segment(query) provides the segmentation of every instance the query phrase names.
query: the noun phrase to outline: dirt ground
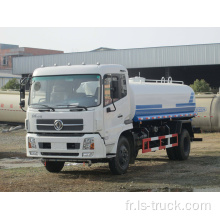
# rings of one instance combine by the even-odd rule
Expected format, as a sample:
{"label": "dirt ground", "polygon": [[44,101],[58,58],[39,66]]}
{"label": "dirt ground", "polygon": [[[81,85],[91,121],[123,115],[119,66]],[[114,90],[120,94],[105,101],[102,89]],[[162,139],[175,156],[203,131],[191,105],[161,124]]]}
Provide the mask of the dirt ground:
{"label": "dirt ground", "polygon": [[24,129],[11,132],[1,132],[6,128],[1,125],[0,128],[0,191],[15,192],[21,191],[30,192],[47,192],[51,191],[70,192],[74,191],[81,192],[89,191],[114,192],[123,191],[128,192],[173,191],[175,192],[182,191],[186,192],[191,191],[215,191],[220,192],[220,133],[212,133],[196,134],[196,137],[202,137],[204,142],[193,142],[191,146],[190,158],[186,161],[169,161],[164,150],[143,154],[139,153],[138,157],[134,165],[130,165],[128,172],[124,175],[118,176],[112,175],[108,168],[108,164],[95,164],[90,167],[86,165],[73,163],[66,163],[62,171],[58,174],[54,174],[47,172],[40,160],[36,159],[26,158],[25,153],[25,133]]}

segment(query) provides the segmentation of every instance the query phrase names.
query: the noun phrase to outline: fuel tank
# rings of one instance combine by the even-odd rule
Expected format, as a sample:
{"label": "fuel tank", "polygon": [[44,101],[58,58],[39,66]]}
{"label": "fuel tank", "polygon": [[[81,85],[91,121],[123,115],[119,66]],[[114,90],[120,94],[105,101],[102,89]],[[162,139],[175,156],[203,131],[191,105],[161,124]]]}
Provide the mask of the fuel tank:
{"label": "fuel tank", "polygon": [[192,121],[192,125],[195,127],[199,127],[202,131],[217,132],[219,132],[220,130],[220,94],[199,94],[201,95],[196,95],[196,111],[198,114]]}
{"label": "fuel tank", "polygon": [[195,110],[196,105],[195,100],[195,96],[194,92],[191,87],[183,84],[175,83],[171,81],[166,82],[164,79],[164,81],[146,82],[145,78],[139,77],[129,78],[129,82],[131,97],[131,116],[135,122],[145,120],[158,120],[170,118],[190,118],[196,115]]}
{"label": "fuel tank", "polygon": [[[19,91],[1,91],[0,89],[0,122],[6,122],[21,123],[25,123],[25,119],[26,115],[24,111],[22,111],[19,105],[20,99],[20,95]],[[28,97],[29,93],[27,91],[26,94],[26,107],[28,102]]]}

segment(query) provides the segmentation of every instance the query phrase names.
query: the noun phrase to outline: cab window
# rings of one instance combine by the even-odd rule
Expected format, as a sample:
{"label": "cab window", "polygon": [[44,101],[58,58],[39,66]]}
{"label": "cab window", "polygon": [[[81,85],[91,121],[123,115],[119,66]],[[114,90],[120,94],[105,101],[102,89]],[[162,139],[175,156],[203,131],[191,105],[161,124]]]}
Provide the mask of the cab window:
{"label": "cab window", "polygon": [[115,102],[122,98],[126,96],[127,94],[126,78],[124,74],[106,74],[104,78],[104,106],[106,106],[112,104],[112,100],[110,94],[110,86],[112,81],[116,81],[118,82],[117,85],[118,85],[119,97],[118,99],[114,99],[114,103]]}

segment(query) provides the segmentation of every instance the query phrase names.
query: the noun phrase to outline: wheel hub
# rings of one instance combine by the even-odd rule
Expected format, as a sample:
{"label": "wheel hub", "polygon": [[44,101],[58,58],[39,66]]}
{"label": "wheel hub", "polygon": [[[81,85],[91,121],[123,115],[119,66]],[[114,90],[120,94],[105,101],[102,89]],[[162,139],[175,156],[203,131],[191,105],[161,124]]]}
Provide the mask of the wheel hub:
{"label": "wheel hub", "polygon": [[128,160],[128,150],[127,149],[123,144],[120,149],[119,158],[119,162],[121,167],[123,167],[127,166]]}

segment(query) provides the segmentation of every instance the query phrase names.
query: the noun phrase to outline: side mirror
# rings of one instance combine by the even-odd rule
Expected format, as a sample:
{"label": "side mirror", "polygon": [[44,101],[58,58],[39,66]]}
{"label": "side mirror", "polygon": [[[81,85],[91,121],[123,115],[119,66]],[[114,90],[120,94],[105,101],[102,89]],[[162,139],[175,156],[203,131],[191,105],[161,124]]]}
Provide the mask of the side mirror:
{"label": "side mirror", "polygon": [[20,80],[20,101],[19,106],[20,104],[21,109],[25,107],[25,84],[22,84],[25,82],[26,78],[24,78]]}
{"label": "side mirror", "polygon": [[21,100],[19,104],[21,108],[24,108],[25,106],[25,100]]}
{"label": "side mirror", "polygon": [[25,99],[25,85],[21,85],[20,88],[20,99]]}
{"label": "side mirror", "polygon": [[110,93],[111,99],[119,99],[119,91],[118,84],[118,80],[116,81],[112,81],[110,84]]}

